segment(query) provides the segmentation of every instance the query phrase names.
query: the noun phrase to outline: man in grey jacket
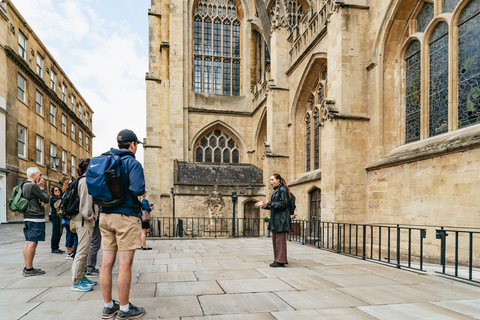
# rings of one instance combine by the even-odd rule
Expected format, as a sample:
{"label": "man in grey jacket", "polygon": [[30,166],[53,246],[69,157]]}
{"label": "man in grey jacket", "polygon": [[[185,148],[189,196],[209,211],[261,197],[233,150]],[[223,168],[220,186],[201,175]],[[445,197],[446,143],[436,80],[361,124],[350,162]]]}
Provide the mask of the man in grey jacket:
{"label": "man in grey jacket", "polygon": [[30,201],[24,214],[24,233],[26,242],[23,250],[24,260],[24,265],[23,274],[25,277],[45,274],[44,270],[33,268],[33,261],[38,243],[38,241],[45,241],[45,212],[44,205],[50,200],[47,192],[44,188],[44,180],[40,171],[37,167],[31,167],[26,170],[27,176],[27,180],[22,185],[22,196]]}

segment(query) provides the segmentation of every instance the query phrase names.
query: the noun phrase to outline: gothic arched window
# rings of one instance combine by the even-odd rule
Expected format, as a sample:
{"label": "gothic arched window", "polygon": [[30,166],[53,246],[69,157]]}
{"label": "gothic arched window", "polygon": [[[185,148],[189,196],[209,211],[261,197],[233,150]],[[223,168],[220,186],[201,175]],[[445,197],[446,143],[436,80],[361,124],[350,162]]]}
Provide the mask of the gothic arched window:
{"label": "gothic arched window", "polygon": [[480,30],[479,26],[480,22],[480,0],[474,0],[469,2],[461,14],[458,25],[458,120],[458,127],[462,128],[480,123]]}
{"label": "gothic arched window", "polygon": [[420,104],[421,92],[421,46],[418,40],[412,41],[407,50],[405,56],[406,78],[406,91],[405,95],[406,99],[406,108],[405,115],[406,119],[405,138],[405,142],[407,143],[420,140],[420,110],[421,102]]}
{"label": "gothic arched window", "polygon": [[448,25],[444,22],[440,22],[435,28],[431,36],[429,44],[430,54],[430,68],[429,107],[429,135],[432,136],[448,132],[448,47]]}
{"label": "gothic arched window", "polygon": [[202,93],[222,95],[240,95],[240,63],[241,59],[240,40],[240,27],[241,23],[237,7],[232,0],[199,0],[194,11],[194,89],[196,93]]}
{"label": "gothic arched window", "polygon": [[238,143],[221,129],[215,129],[210,131],[195,143],[195,162],[218,163],[239,163],[240,157]]}

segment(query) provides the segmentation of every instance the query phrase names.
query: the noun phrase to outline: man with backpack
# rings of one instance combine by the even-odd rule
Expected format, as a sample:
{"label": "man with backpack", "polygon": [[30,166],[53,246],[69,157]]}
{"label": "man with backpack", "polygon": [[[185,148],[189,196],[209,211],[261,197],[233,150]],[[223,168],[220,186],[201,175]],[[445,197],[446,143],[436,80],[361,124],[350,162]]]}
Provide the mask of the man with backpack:
{"label": "man with backpack", "polygon": [[[102,207],[101,212],[100,228],[102,239],[103,256],[100,273],[100,282],[105,304],[102,315],[104,319],[114,317],[118,312],[117,319],[122,320],[137,318],[143,315],[145,311],[143,307],[137,307],[129,302],[129,298],[131,279],[131,271],[135,250],[141,248],[141,204],[138,200],[138,196],[145,194],[145,182],[143,169],[141,165],[134,157],[140,142],[133,131],[124,128],[117,136],[118,149],[113,148],[107,153],[92,159],[86,174],[88,190],[92,196],[95,203]],[[119,302],[112,299],[112,271],[117,255],[119,265],[117,283],[119,295]]]}
{"label": "man with backpack", "polygon": [[46,222],[44,205],[50,200],[47,192],[44,188],[44,180],[40,171],[37,167],[29,167],[26,172],[27,174],[27,180],[22,185],[22,196],[28,200],[28,205],[24,213],[24,233],[26,242],[23,250],[24,260],[24,264],[23,275],[26,277],[45,274],[44,270],[33,268],[33,261],[38,243],[38,241],[45,241],[45,224]]}

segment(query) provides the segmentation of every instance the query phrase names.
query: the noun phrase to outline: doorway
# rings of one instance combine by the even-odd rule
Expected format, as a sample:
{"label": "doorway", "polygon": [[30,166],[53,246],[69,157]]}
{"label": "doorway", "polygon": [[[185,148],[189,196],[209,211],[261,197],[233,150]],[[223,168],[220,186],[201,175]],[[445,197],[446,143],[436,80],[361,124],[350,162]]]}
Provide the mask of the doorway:
{"label": "doorway", "polygon": [[310,198],[310,205],[309,220],[311,225],[310,226],[310,236],[317,236],[319,235],[321,219],[321,190],[317,188],[316,188],[309,192]]}

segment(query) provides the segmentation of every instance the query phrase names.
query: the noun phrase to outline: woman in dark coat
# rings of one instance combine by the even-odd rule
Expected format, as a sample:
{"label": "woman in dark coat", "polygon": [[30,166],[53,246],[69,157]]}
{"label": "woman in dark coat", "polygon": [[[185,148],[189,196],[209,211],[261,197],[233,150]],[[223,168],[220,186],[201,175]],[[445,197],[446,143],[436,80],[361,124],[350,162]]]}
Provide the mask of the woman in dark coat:
{"label": "woman in dark coat", "polygon": [[54,186],[51,191],[50,204],[50,210],[49,219],[52,224],[51,250],[51,253],[60,254],[64,254],[64,251],[59,249],[59,244],[61,237],[62,226],[61,225],[61,220],[57,212],[55,205],[57,201],[61,200],[61,190],[59,186]]}
{"label": "woman in dark coat", "polygon": [[283,267],[288,263],[287,258],[286,233],[291,231],[289,202],[290,200],[290,192],[284,179],[278,174],[273,174],[270,178],[270,184],[274,189],[271,200],[266,203],[262,201],[256,203],[254,207],[259,207],[271,210],[271,214],[268,228],[272,233],[272,238],[274,254],[274,261],[269,267]]}

